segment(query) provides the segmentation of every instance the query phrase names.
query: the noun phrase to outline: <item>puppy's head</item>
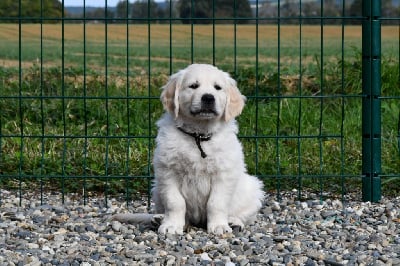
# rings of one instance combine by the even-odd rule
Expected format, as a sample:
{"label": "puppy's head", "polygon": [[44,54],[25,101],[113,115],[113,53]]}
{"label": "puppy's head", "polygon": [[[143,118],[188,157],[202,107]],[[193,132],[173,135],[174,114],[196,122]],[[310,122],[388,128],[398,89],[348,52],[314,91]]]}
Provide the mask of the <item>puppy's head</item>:
{"label": "puppy's head", "polygon": [[228,73],[222,71],[212,65],[202,64],[192,64],[186,68],[172,75],[167,83],[163,88],[161,96],[161,100],[165,109],[176,117],[181,116],[193,118],[201,120],[208,120],[223,119],[227,122],[240,114],[244,106],[245,101],[245,97],[241,94],[236,85],[236,81],[231,78]]}

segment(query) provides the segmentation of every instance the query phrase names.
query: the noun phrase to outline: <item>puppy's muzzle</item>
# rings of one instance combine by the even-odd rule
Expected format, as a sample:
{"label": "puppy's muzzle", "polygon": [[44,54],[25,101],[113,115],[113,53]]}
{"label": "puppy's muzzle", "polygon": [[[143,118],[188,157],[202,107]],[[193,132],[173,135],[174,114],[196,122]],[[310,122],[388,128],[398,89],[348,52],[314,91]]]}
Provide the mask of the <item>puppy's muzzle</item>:
{"label": "puppy's muzzle", "polygon": [[194,116],[197,116],[201,118],[209,119],[213,118],[218,115],[218,111],[216,109],[216,101],[215,97],[211,94],[206,94],[202,95],[200,103],[201,103],[198,109],[191,110],[191,114]]}

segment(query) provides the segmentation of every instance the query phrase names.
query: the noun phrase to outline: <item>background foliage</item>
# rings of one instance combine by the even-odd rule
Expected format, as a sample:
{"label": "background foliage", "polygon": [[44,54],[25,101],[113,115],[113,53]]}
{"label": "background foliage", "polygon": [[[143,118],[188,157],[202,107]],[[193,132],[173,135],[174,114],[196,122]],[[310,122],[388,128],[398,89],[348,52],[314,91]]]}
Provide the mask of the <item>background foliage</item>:
{"label": "background foliage", "polygon": [[[210,0],[188,1],[183,0],[175,1],[156,2],[152,0],[140,0],[134,1],[120,0],[116,7],[99,8],[87,7],[64,7],[64,16],[62,16],[63,7],[60,0],[21,0],[21,9],[19,9],[19,1],[4,0],[0,2],[0,22],[18,22],[19,12],[23,22],[40,22],[41,12],[43,12],[43,17],[53,22],[60,21],[56,19],[68,18],[68,22],[78,23],[84,17],[90,21],[103,22],[106,17],[108,23],[126,23],[128,17],[128,23],[141,23],[147,19],[151,19],[150,23],[169,23],[170,14],[173,21],[183,23],[198,23],[207,24],[213,21],[206,18],[216,17],[216,23],[232,23],[231,18],[236,18],[236,23],[253,23],[257,12],[259,23],[277,23],[278,15],[281,23],[289,24],[296,24],[300,22],[308,24],[320,24],[321,16],[326,17],[323,24],[341,24],[342,20],[336,18],[341,16],[354,17],[354,19],[346,20],[346,23],[355,24],[360,24],[362,5],[362,0],[342,1],[331,0],[313,1],[283,0],[279,1],[229,0]],[[400,2],[396,0],[382,0],[382,17],[393,18],[400,14]],[[387,24],[394,24],[398,22],[389,20],[383,23]],[[258,8],[254,8],[257,3],[261,4]],[[196,20],[191,20],[190,17],[196,17]],[[249,6],[253,3],[253,9]]]}
{"label": "background foliage", "polygon": [[[38,23],[42,21],[42,18],[49,19],[49,22],[60,22],[52,19],[62,18],[62,5],[60,1],[56,0],[44,0],[40,1],[34,0],[23,0],[19,1],[11,0],[0,0],[0,22],[19,22],[18,18],[22,18],[22,23]],[[21,3],[21,6],[18,4]]]}

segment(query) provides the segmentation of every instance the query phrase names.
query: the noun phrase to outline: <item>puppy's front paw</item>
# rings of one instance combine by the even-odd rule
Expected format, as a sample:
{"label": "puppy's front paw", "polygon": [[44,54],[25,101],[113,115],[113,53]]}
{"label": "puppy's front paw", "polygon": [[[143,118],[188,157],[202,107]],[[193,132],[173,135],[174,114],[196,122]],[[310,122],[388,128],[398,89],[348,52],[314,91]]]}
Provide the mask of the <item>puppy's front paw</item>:
{"label": "puppy's front paw", "polygon": [[230,233],[232,232],[232,228],[227,224],[208,224],[207,229],[208,229],[208,233],[212,233],[217,235],[221,235],[225,233]]}
{"label": "puppy's front paw", "polygon": [[234,231],[243,231],[244,227],[244,223],[238,218],[234,217],[229,217],[229,225],[232,229]]}
{"label": "puppy's front paw", "polygon": [[168,234],[166,233],[173,234],[177,234],[182,235],[183,233],[183,229],[184,227],[185,226],[172,223],[167,222],[163,222],[160,226],[158,230],[158,233],[163,234]]}

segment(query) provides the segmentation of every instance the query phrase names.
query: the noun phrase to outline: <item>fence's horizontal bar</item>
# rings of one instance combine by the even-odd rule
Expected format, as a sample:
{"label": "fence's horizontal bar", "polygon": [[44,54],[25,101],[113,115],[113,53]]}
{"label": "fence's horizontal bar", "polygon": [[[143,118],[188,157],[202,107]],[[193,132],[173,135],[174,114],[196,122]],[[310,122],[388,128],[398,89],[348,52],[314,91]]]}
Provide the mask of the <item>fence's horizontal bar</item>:
{"label": "fence's horizontal bar", "polygon": [[400,100],[400,96],[382,96],[378,97],[379,99],[386,100]]}
{"label": "fence's horizontal bar", "polygon": [[123,135],[119,136],[113,135],[101,135],[103,136],[97,135],[45,135],[30,135],[6,134],[2,134],[1,137],[5,139],[8,138],[14,138],[35,139],[153,139],[157,136],[148,136],[150,135],[142,136],[138,136],[130,135],[132,136]]}
{"label": "fence's horizontal bar", "polygon": [[323,138],[321,139],[328,138],[342,138],[345,136],[339,135],[290,135],[286,136],[280,135],[254,135],[250,136],[241,135],[237,136],[241,139],[308,139]]}
{"label": "fence's horizontal bar", "polygon": [[[115,24],[109,22],[118,22],[116,24],[120,24],[119,22],[128,21],[133,22],[144,22],[140,24],[147,24],[152,21],[156,22],[167,21],[171,22],[176,21],[180,24],[184,20],[188,20],[219,21],[233,21],[231,20],[240,21],[246,21],[250,22],[246,25],[252,25],[264,21],[265,22],[274,22],[279,21],[278,24],[283,24],[287,21],[292,21],[296,20],[302,23],[307,24],[304,20],[320,20],[324,21],[333,20],[344,20],[342,21],[350,20],[353,22],[358,19],[353,18],[341,17],[324,18],[310,17],[278,17],[276,18],[237,18],[223,19],[201,18],[191,18],[185,19],[181,18],[173,19],[160,18],[154,19],[127,19],[105,18],[80,18],[82,19],[73,18],[45,19],[43,22],[47,21],[52,22],[59,22],[63,21],[69,23],[75,23],[85,21],[104,21],[108,24]],[[0,20],[15,20],[21,22],[22,24],[27,23],[33,23],[39,20],[34,18],[19,19],[11,18],[6,19],[0,19]],[[362,19],[359,19],[361,24]],[[211,26],[214,23],[210,23]]]}
{"label": "fence's horizontal bar", "polygon": [[[91,100],[150,100],[159,100],[159,96],[60,96],[49,96],[31,95],[23,96],[25,95],[18,96],[20,95],[10,96],[4,96],[0,95],[0,99],[22,99],[20,100],[29,99],[44,99],[42,100],[49,99],[65,99],[84,100],[82,99]],[[306,99],[317,99],[326,98],[330,99],[341,98],[358,98],[367,97],[364,95],[278,95],[274,96],[270,95],[247,95],[246,98],[251,99],[301,99],[299,98]]]}
{"label": "fence's horizontal bar", "polygon": [[141,175],[139,176],[121,175],[70,175],[67,173],[64,175],[58,174],[44,175],[36,174],[28,175],[21,173],[17,173],[13,175],[11,174],[0,175],[0,178],[17,179],[21,178],[22,179],[55,179],[53,178],[59,179],[63,178],[64,179],[83,179],[81,180],[88,179],[108,178],[111,179],[145,179],[154,178],[154,176],[152,175]]}
{"label": "fence's horizontal bar", "polygon": [[397,21],[395,20],[400,21],[400,17],[383,17],[381,18],[380,19],[380,20],[385,21],[385,20],[390,21]]}
{"label": "fence's horizontal bar", "polygon": [[364,95],[348,95],[342,94],[344,95],[277,95],[273,96],[265,95],[253,95],[247,96],[246,94],[246,98],[251,99],[301,99],[316,99],[327,98],[331,99],[340,98],[358,98],[367,97]]}
{"label": "fence's horizontal bar", "polygon": [[273,178],[279,180],[279,178],[326,178],[324,179],[331,178],[362,178],[363,176],[364,175],[348,174],[323,174],[319,173],[317,174],[285,174],[279,175],[275,174],[263,175],[257,175],[257,177],[262,178]]}
{"label": "fence's horizontal bar", "polygon": [[[4,138],[13,138],[36,139],[60,139],[58,138],[65,139],[154,139],[156,136],[148,136],[150,135],[142,136],[134,136],[120,135],[122,136],[110,135],[97,136],[91,135],[34,135],[2,134],[1,137]],[[323,138],[321,139],[328,138],[343,138],[343,135],[327,135],[289,135],[285,136],[281,135],[253,135],[249,136],[245,135],[239,135],[238,138],[243,139],[308,139]]]}
{"label": "fence's horizontal bar", "polygon": [[19,95],[11,96],[4,96],[0,95],[0,99],[22,99],[20,100],[29,99],[41,99],[45,100],[48,99],[52,100],[57,99],[63,99],[86,100],[160,100],[159,96],[60,96],[42,96],[38,95],[32,96],[33,95],[25,96],[24,95],[18,96]]}
{"label": "fence's horizontal bar", "polygon": [[312,16],[308,17],[304,16],[290,16],[286,17],[283,16],[279,17],[227,17],[211,18],[197,17],[179,18],[181,17],[173,18],[124,18],[102,17],[98,18],[84,17],[77,18],[63,17],[58,18],[40,17],[4,17],[0,19],[0,20],[14,20],[23,22],[26,21],[77,21],[119,21],[123,22],[130,21],[143,21],[146,23],[154,21],[179,21],[177,22],[194,20],[203,21],[230,21],[234,20],[241,21],[263,21],[302,20],[306,19],[315,20],[353,20],[351,21],[358,20],[362,21],[363,17],[341,16]]}
{"label": "fence's horizontal bar", "polygon": [[400,178],[400,173],[396,174],[381,174],[380,177],[383,178]]}
{"label": "fence's horizontal bar", "polygon": [[[0,175],[0,178],[19,179],[19,178],[28,179],[55,179],[53,178],[60,179],[60,178],[67,179],[101,179],[105,178],[112,179],[144,179],[153,178],[153,175],[140,175],[136,176],[128,175],[70,175],[66,173],[65,175],[58,174],[44,175],[37,174],[27,175],[22,173],[20,174],[16,174],[12,175],[10,174]],[[364,175],[348,174],[322,174],[318,173],[316,174],[288,174],[276,175],[278,174],[262,175],[264,174],[256,175],[260,178],[311,178],[362,178]]]}

